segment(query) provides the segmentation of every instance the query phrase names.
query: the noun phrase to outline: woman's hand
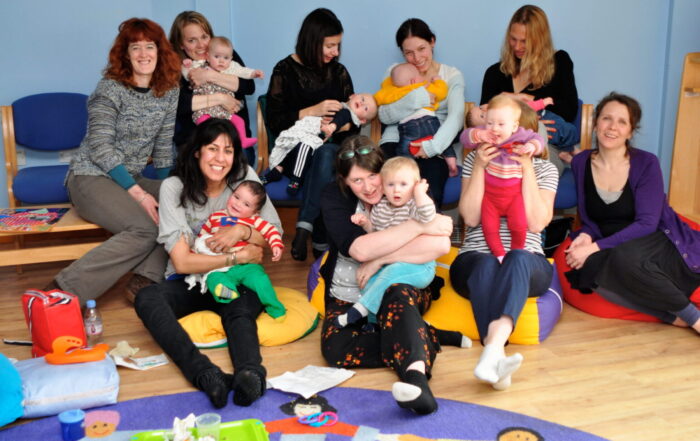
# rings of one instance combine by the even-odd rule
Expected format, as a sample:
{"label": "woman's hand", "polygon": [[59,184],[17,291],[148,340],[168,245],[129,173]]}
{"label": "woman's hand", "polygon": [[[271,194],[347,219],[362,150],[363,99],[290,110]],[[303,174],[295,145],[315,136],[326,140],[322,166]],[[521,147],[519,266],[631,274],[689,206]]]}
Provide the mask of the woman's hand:
{"label": "woman's hand", "polygon": [[567,251],[574,248],[581,246],[589,245],[593,243],[592,237],[587,233],[580,233],[572,242],[567,250]]}
{"label": "woman's hand", "polygon": [[232,113],[237,113],[241,108],[241,103],[239,100],[228,94],[223,94],[216,94],[221,96],[219,98],[220,101],[219,105],[223,106],[226,110]]}
{"label": "woman's hand", "polygon": [[527,168],[531,169],[533,168],[532,155],[528,151],[529,149],[522,146],[515,146],[513,149],[513,154],[509,156],[509,158],[519,163],[523,168]]}
{"label": "woman's hand", "polygon": [[586,261],[589,256],[594,253],[601,250],[600,249],[597,244],[598,243],[592,242],[594,243],[580,244],[574,248],[570,247],[565,251],[566,255],[566,262],[570,267],[574,269],[578,269],[582,268]]}
{"label": "woman's hand", "polygon": [[248,244],[236,252],[236,258],[237,264],[242,264],[255,263],[259,264],[262,263],[263,257],[263,249],[259,246],[252,244]]}
{"label": "woman's hand", "polygon": [[334,114],[342,109],[342,103],[336,100],[332,100],[328,99],[321,102],[313,106],[311,106],[301,110],[299,113],[300,119],[306,116],[312,116],[323,117],[325,122],[330,122],[331,118]]}
{"label": "woman's hand", "polygon": [[378,259],[368,261],[361,264],[356,273],[356,279],[360,289],[364,289],[365,285],[369,280],[383,265]]}
{"label": "woman's hand", "polygon": [[448,237],[452,234],[453,226],[453,222],[451,217],[444,215],[440,214],[436,214],[435,218],[431,222],[419,224],[423,226],[423,233],[425,234],[437,236],[448,236]]}
{"label": "woman's hand", "polygon": [[248,237],[251,228],[246,225],[238,224],[233,226],[222,227],[210,237],[206,240],[206,244],[212,252],[218,253],[222,253],[233,247],[238,242]]}
{"label": "woman's hand", "polygon": [[485,169],[489,162],[493,159],[498,156],[499,152],[497,147],[489,143],[485,143],[476,148],[476,156],[474,162],[474,167],[479,167]]}
{"label": "woman's hand", "polygon": [[213,71],[207,68],[196,68],[190,70],[189,76],[189,80],[193,88],[194,87],[199,87],[206,83],[211,82],[210,76]]}
{"label": "woman's hand", "polygon": [[149,216],[154,222],[157,226],[159,224],[158,203],[156,199],[151,195],[144,190],[137,184],[130,187],[127,191],[132,198],[144,209]]}

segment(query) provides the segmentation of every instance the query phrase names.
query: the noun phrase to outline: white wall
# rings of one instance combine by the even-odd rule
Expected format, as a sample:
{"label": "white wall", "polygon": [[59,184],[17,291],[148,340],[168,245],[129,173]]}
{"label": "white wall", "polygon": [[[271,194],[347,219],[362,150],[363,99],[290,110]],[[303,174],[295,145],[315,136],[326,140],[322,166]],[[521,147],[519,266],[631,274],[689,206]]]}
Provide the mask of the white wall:
{"label": "white wall", "polygon": [[[387,66],[401,58],[393,36],[401,22],[410,17],[423,18],[438,35],[435,56],[438,61],[458,67],[466,77],[466,100],[479,101],[483,71],[497,60],[508,20],[523,1],[440,0],[431,2],[423,0],[332,0],[323,2],[306,0],[149,0],[98,1],[94,0],[25,0],[21,2],[0,1],[0,15],[4,20],[0,30],[5,62],[0,70],[0,104],[6,105],[27,94],[50,91],[91,92],[99,78],[120,22],[133,16],[148,17],[161,24],[167,33],[176,14],[185,9],[195,9],[206,15],[218,34],[229,36],[248,65],[265,71],[268,76],[276,62],[293,51],[299,26],[307,13],[320,5],[331,8],[341,20],[345,29],[341,61],[349,68],[357,91],[375,91]],[[548,13],[556,48],[566,49],[573,59],[579,95],[585,102],[595,103],[607,92],[615,90],[634,96],[641,102],[644,112],[642,130],[636,140],[638,146],[660,155],[666,180],[669,173],[682,60],[685,52],[700,51],[699,0],[591,0],[584,2],[569,0],[533,0]],[[268,79],[256,81],[258,94],[266,92]],[[0,183],[0,206],[7,206],[5,186]],[[30,156],[29,163],[55,160]],[[4,168],[0,173],[0,182],[5,183]],[[248,102],[254,110],[255,96]]]}

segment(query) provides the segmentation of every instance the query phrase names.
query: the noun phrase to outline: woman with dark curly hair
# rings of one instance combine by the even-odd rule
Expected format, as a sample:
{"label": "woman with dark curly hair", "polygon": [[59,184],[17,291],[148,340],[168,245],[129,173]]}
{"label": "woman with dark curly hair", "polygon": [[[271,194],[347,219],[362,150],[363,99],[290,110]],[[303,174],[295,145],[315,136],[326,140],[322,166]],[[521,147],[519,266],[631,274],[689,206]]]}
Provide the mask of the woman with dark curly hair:
{"label": "woman with dark curly hair", "polygon": [[[166,271],[167,281],[156,285],[151,285],[138,292],[135,303],[136,312],[153,337],[193,385],[205,393],[216,408],[225,407],[230,390],[234,390],[233,402],[238,405],[249,406],[264,393],[266,372],[262,364],[256,322],[263,306],[257,294],[242,285],[237,286],[238,298],[228,303],[219,303],[210,295],[202,295],[198,286],[189,288],[182,275],[208,272],[218,268],[250,263],[260,263],[266,241],[260,232],[241,223],[231,226],[222,226],[207,242],[208,248],[219,255],[196,254],[190,251],[201,228],[212,212],[224,209],[231,194],[244,179],[258,181],[257,175],[247,163],[242,152],[241,141],[229,120],[212,118],[195,127],[192,141],[184,146],[179,153],[172,175],[164,181],[160,192],[162,220],[159,226],[158,240],[169,253],[170,261]],[[220,314],[223,327],[228,339],[228,347],[234,369],[234,376],[226,374],[196,347],[177,319],[203,309]],[[280,219],[267,197],[259,215],[281,230]],[[227,251],[242,239],[249,243],[241,249],[231,252]]]}
{"label": "woman with dark curly hair", "polygon": [[156,241],[158,229],[158,198],[160,181],[144,178],[141,173],[151,157],[159,177],[166,177],[172,164],[172,139],[178,98],[179,60],[160,26],[147,19],[132,18],[120,24],[119,33],[110,51],[108,64],[96,89],[88,100],[88,126],[86,135],[71,163],[66,183],[72,202],[81,217],[102,227],[113,234],[110,238],[59,273],[46,289],[59,288],[77,294],[82,303],[100,296],[127,272],[134,274],[127,286],[127,296],[132,299],[135,292],[144,285],[162,280],[166,261],[166,253]]}

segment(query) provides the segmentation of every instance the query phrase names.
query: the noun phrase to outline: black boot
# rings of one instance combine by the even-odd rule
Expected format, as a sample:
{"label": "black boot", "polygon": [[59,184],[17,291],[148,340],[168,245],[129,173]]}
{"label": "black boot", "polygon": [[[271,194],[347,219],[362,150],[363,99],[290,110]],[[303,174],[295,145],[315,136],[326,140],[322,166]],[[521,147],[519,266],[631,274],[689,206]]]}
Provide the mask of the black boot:
{"label": "black boot", "polygon": [[249,406],[264,394],[266,385],[265,378],[259,373],[253,370],[248,369],[237,373],[234,378],[233,388],[234,392],[233,399],[233,403],[240,406]]}
{"label": "black boot", "polygon": [[222,408],[226,405],[232,379],[231,375],[223,373],[218,367],[206,369],[206,370],[197,375],[193,385],[205,393],[213,405],[218,409]]}
{"label": "black boot", "polygon": [[307,254],[307,244],[310,233],[307,229],[297,227],[296,231],[296,235],[292,242],[291,253],[292,256],[295,260],[302,261],[306,260]]}

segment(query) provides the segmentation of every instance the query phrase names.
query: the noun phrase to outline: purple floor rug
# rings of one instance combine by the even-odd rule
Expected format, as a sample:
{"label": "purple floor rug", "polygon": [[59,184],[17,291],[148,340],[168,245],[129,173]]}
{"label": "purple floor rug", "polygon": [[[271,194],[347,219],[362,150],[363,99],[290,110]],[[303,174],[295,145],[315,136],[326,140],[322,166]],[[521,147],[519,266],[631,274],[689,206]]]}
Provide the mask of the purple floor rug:
{"label": "purple floor rug", "polygon": [[[378,440],[389,441],[469,440],[490,441],[595,441],[604,439],[591,434],[523,415],[482,406],[438,398],[439,411],[429,416],[417,416],[397,406],[389,392],[350,388],[335,388],[323,392],[311,404],[311,408],[337,411],[339,424],[313,429],[296,421],[292,411],[310,407],[302,405],[298,396],[271,390],[250,407],[244,408],[230,404],[218,411],[212,407],[203,393],[194,392],[139,399],[87,411],[86,428],[88,436],[83,440],[127,441],[138,432],[172,427],[173,418],[215,411],[222,415],[222,422],[256,418],[266,423],[272,441],[302,441],[343,440],[366,441]],[[0,440],[61,440],[59,424],[56,417],[49,417],[0,431]],[[234,441],[248,441],[243,438]]]}

